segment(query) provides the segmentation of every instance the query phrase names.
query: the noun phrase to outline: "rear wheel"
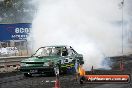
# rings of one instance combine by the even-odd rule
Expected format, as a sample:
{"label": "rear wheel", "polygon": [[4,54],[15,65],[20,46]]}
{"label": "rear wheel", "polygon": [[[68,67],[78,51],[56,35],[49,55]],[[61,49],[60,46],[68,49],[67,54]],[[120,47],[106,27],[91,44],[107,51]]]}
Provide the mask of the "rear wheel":
{"label": "rear wheel", "polygon": [[24,73],[24,76],[27,77],[31,77],[33,75],[29,73]]}

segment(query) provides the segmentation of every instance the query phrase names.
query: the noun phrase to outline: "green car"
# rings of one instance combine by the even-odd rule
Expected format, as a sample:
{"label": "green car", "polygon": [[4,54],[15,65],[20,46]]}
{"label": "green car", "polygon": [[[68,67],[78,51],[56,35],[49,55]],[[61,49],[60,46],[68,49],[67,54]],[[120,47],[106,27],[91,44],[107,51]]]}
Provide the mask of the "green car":
{"label": "green car", "polygon": [[83,55],[82,54],[78,54],[71,46],[44,46],[46,47],[41,47],[37,50],[35,54],[34,54],[29,58],[21,61],[21,64],[20,71],[25,74],[23,75],[27,77],[30,76],[32,76],[34,74],[62,74],[69,72],[67,71],[71,72],[75,72],[75,65],[76,63],[80,64],[84,64],[83,57]]}

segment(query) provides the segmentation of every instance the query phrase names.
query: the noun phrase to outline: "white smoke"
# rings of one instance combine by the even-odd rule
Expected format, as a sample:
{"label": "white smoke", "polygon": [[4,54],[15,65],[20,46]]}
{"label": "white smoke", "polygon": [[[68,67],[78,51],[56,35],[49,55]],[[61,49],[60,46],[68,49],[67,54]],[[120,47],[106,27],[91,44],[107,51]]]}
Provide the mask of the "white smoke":
{"label": "white smoke", "polygon": [[121,19],[121,11],[119,8],[118,3],[120,3],[120,0],[41,0],[37,0],[38,10],[34,19],[33,23],[32,32],[30,37],[33,38],[33,46],[35,50],[40,47],[42,46],[53,45],[71,45],[77,52],[82,54],[84,55],[85,65],[85,69],[87,68],[91,68],[92,64],[95,68],[99,68],[102,67],[101,63],[102,63],[104,56],[109,56],[120,55],[121,53],[121,42],[122,44],[121,37],[121,23],[120,25]]}

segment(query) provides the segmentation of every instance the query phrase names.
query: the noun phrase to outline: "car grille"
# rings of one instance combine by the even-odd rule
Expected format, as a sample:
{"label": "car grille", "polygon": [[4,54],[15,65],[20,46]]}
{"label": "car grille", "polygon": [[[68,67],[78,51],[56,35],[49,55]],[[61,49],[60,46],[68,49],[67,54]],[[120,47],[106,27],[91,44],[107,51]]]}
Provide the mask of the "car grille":
{"label": "car grille", "polygon": [[30,72],[32,70],[37,70],[39,72],[37,73],[46,72],[53,72],[54,70],[54,68],[50,67],[52,68],[48,67],[36,67],[38,68],[34,67],[36,68],[21,68],[20,70],[23,72]]}

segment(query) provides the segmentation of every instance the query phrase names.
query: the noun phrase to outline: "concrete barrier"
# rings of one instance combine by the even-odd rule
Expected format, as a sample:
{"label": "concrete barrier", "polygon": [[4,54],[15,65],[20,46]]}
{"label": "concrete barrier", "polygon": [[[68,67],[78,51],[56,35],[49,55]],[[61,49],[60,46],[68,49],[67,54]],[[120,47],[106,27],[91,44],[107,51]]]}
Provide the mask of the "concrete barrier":
{"label": "concrete barrier", "polygon": [[20,68],[20,64],[21,60],[31,57],[29,56],[12,56],[8,57],[0,57],[0,72],[10,72],[16,70],[18,70]]}

